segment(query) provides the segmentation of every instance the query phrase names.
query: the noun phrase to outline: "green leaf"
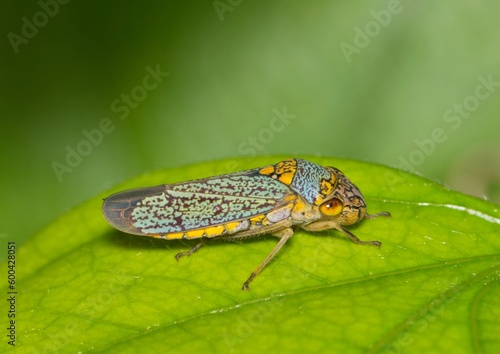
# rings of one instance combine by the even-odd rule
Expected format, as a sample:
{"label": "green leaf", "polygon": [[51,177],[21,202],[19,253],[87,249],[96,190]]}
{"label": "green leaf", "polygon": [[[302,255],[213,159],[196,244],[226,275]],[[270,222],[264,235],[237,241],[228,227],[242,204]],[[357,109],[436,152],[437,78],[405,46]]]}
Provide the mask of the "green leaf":
{"label": "green leaf", "polygon": [[102,198],[118,190],[181,181],[266,165],[281,160],[282,156],[222,161],[160,171],[136,178],[77,207],[59,218],[19,249],[17,264],[16,350],[21,353],[56,352],[107,352],[111,353],[160,352],[346,352],[426,353],[435,352],[468,353],[472,352],[497,353],[500,348],[500,219],[499,206],[452,191],[426,179],[382,166],[339,159],[306,158],[315,162],[340,168],[364,193],[370,213],[389,211],[393,217],[365,220],[349,229],[361,239],[382,241],[382,248],[356,245],[337,231],[314,233],[299,231],[255,280],[248,292],[240,290],[243,282],[277,243],[271,235],[235,243],[217,243],[206,246],[191,257],[175,261],[174,254],[190,249],[196,242],[167,241],[124,234],[111,228],[101,215]]}

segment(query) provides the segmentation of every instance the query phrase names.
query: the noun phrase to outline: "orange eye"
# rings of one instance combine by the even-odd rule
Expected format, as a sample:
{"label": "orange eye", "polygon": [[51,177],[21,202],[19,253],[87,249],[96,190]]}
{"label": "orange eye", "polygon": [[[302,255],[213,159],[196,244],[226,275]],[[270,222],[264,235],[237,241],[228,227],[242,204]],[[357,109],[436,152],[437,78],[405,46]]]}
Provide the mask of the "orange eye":
{"label": "orange eye", "polygon": [[343,202],[338,199],[335,198],[328,201],[321,205],[319,209],[324,215],[331,216],[335,216],[341,213],[343,208]]}

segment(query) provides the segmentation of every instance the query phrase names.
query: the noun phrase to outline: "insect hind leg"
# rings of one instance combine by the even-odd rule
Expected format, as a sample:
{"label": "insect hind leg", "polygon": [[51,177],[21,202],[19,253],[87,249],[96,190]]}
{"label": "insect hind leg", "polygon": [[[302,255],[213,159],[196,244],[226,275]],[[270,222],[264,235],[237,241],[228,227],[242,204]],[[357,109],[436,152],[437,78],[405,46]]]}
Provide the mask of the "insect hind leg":
{"label": "insect hind leg", "polygon": [[205,244],[212,240],[225,241],[238,241],[243,239],[257,236],[260,234],[272,233],[274,235],[280,237],[278,232],[283,229],[291,226],[291,220],[287,219],[275,224],[264,227],[257,229],[252,229],[239,232],[233,235],[227,236],[223,236],[211,238],[206,238],[197,244],[190,250],[185,252],[181,252],[175,255],[176,260],[179,261],[182,257],[191,255],[197,251]]}

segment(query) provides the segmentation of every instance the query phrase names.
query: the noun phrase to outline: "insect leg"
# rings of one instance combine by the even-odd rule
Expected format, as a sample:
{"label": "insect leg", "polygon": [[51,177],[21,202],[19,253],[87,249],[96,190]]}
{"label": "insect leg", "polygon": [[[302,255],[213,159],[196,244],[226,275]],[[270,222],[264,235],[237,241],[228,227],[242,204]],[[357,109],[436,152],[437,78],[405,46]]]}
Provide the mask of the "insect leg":
{"label": "insect leg", "polygon": [[302,228],[308,231],[322,231],[332,229],[336,229],[340,231],[345,235],[349,237],[351,240],[357,244],[367,244],[377,246],[379,249],[382,243],[378,241],[363,241],[346,229],[340,225],[332,221],[321,221],[302,226]]}
{"label": "insect leg", "polygon": [[359,238],[343,227],[341,226],[339,226],[338,230],[339,230],[351,239],[354,243],[358,244],[367,245],[373,245],[379,248],[381,247],[381,242],[379,241],[374,240],[370,241],[363,241],[359,239]]}
{"label": "insect leg", "polygon": [[373,219],[381,216],[386,217],[391,217],[391,214],[388,212],[378,212],[380,213],[372,214],[365,214],[365,216],[364,217],[368,219]]}
{"label": "insect leg", "polygon": [[249,278],[245,281],[243,285],[242,290],[249,290],[249,284],[261,271],[269,262],[279,251],[286,242],[286,241],[292,237],[294,233],[292,228],[288,227],[287,228],[274,232],[273,235],[280,238],[280,240],[276,246],[264,260],[252,273]]}
{"label": "insect leg", "polygon": [[227,236],[223,236],[212,238],[206,238],[201,241],[188,251],[178,253],[175,257],[178,262],[180,258],[185,256],[189,256],[194,253],[205,244],[210,241],[215,240],[233,241],[268,233],[275,235],[275,233],[283,229],[291,226],[292,224],[291,220],[287,219],[271,225],[264,226],[260,228],[241,231],[233,235]]}
{"label": "insect leg", "polygon": [[204,239],[204,240],[195,245],[193,248],[188,251],[184,252],[177,253],[175,257],[177,261],[184,256],[188,256],[188,257],[195,252],[200,248],[206,243],[211,240],[209,239]]}

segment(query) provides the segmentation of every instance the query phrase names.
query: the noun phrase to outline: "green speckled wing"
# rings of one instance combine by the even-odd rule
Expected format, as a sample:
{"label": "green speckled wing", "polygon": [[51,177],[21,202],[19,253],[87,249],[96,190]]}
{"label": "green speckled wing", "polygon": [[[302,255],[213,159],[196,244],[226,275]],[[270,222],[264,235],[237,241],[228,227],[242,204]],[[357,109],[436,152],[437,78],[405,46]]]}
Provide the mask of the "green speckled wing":
{"label": "green speckled wing", "polygon": [[229,222],[244,220],[254,216],[264,214],[282,205],[286,196],[294,194],[288,186],[270,177],[259,174],[257,169],[248,171],[175,184],[132,190],[117,193],[106,199],[103,205],[103,211],[106,218],[111,225],[124,232],[141,235],[155,235],[181,232],[225,224]]}

